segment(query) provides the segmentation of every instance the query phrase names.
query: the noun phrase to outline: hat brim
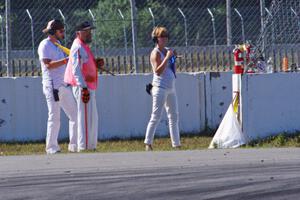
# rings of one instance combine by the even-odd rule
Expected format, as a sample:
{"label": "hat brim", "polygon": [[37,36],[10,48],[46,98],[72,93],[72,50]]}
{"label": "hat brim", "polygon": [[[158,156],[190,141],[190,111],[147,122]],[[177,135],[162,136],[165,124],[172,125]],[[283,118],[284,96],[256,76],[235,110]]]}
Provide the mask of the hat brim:
{"label": "hat brim", "polygon": [[49,31],[50,30],[46,28],[41,31],[44,33],[48,33]]}
{"label": "hat brim", "polygon": [[88,26],[90,27],[86,27],[82,29],[76,31],[82,31],[94,29],[97,27],[93,26]]}

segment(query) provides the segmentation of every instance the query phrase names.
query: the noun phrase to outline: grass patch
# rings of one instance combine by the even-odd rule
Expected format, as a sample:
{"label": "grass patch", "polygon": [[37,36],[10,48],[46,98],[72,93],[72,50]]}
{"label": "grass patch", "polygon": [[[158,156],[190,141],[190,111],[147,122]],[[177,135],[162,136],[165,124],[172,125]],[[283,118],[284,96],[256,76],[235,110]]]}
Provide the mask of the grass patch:
{"label": "grass patch", "polygon": [[[286,147],[300,147],[300,132],[295,134],[289,134],[283,133],[278,135],[252,141],[248,144],[242,148],[263,148]],[[96,151],[86,151],[86,153],[93,152],[125,152],[144,151],[144,147],[143,138],[134,138],[136,139],[125,140],[115,139],[103,141],[99,141]],[[22,155],[41,154],[45,154],[45,143],[41,141],[39,142],[11,143],[0,143],[0,156],[9,155]],[[179,150],[192,150],[207,149],[212,139],[211,133],[205,135],[201,134],[201,136],[197,135],[182,135],[181,138],[182,148]],[[154,151],[171,151],[175,150],[171,147],[171,142],[169,137],[162,137],[160,138],[156,137],[153,145]],[[68,148],[68,141],[61,141],[60,146],[63,153],[68,153],[67,146]]]}
{"label": "grass patch", "polygon": [[[125,140],[115,139],[103,141],[99,141],[97,147],[96,151],[85,151],[88,152],[125,152],[144,151],[145,147],[143,142],[144,138],[134,138],[136,139]],[[10,143],[0,143],[0,155],[22,155],[41,154],[45,154],[45,143],[42,141],[38,142],[30,142],[20,143],[16,142]],[[209,136],[183,135],[181,138],[182,147],[181,150],[206,149],[213,137]],[[173,149],[171,146],[171,141],[169,137],[160,137],[162,138],[155,137],[153,147],[155,151],[172,151]],[[68,153],[68,141],[63,141],[59,143],[61,148],[61,153]]]}
{"label": "grass patch", "polygon": [[278,135],[274,136],[267,137],[263,139],[259,139],[251,141],[250,143],[245,146],[248,147],[259,147],[263,148],[280,147],[300,147],[300,132],[291,134],[286,133],[282,133]]}

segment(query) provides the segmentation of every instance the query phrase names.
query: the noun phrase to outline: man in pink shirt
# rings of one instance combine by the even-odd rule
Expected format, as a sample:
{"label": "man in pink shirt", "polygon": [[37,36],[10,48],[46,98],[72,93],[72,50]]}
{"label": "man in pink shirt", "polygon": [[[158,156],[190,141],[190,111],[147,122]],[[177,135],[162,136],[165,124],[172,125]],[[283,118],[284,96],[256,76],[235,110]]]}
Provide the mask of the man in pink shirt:
{"label": "man in pink shirt", "polygon": [[72,45],[69,60],[65,74],[64,81],[69,84],[73,86],[72,89],[77,103],[78,125],[78,152],[87,149],[96,149],[98,136],[98,114],[97,110],[95,94],[97,87],[98,81],[98,77],[97,68],[94,56],[90,49],[89,45],[92,41],[92,37],[91,30],[95,28],[92,24],[86,21],[80,24],[76,27],[76,37]]}

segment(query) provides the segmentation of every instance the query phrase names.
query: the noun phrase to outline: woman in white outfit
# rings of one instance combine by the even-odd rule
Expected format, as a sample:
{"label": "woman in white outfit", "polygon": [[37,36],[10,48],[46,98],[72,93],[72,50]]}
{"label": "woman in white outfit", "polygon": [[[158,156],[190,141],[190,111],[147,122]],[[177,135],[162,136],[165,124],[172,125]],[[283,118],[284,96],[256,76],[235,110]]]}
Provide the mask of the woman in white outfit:
{"label": "woman in white outfit", "polygon": [[152,108],[152,112],[150,120],[148,124],[145,139],[146,151],[153,150],[152,146],[155,132],[157,126],[160,121],[163,109],[164,106],[167,113],[169,124],[169,128],[172,146],[176,148],[181,146],[180,139],[179,129],[178,124],[178,109],[176,92],[175,85],[176,74],[175,73],[175,67],[170,64],[170,59],[174,56],[174,52],[170,49],[166,48],[166,44],[167,44],[169,36],[166,27],[157,27],[153,29],[152,36],[153,40],[155,43],[155,47],[152,51],[150,56],[150,60],[154,74],[152,83],[153,87],[151,91],[153,103]]}

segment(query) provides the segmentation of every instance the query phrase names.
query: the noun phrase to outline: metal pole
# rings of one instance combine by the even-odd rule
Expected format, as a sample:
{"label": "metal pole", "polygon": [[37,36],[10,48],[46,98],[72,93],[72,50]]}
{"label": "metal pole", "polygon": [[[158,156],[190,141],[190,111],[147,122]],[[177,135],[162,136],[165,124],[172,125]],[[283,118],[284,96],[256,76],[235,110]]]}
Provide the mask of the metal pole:
{"label": "metal pole", "polygon": [[213,28],[213,30],[214,44],[215,49],[217,44],[216,37],[215,22],[215,19],[213,14],[209,8],[207,8],[208,11],[211,17]]}
{"label": "metal pole", "polygon": [[135,73],[138,73],[138,69],[137,54],[137,32],[136,25],[137,21],[136,8],[135,0],[130,0],[131,10],[131,18],[132,34],[132,41],[133,51],[133,55],[134,69],[133,69]]}
{"label": "metal pole", "polygon": [[231,46],[232,44],[232,34],[231,19],[231,0],[226,0],[226,13],[227,29],[227,46]]}
{"label": "metal pole", "polygon": [[262,41],[262,54],[264,58],[265,56],[265,21],[264,23],[265,19],[264,21],[265,11],[265,2],[264,0],[260,0],[260,7],[261,21],[261,25]]}
{"label": "metal pole", "polygon": [[155,27],[155,19],[152,11],[151,8],[148,8],[149,11],[152,18],[153,27]]}
{"label": "metal pole", "polygon": [[123,21],[123,29],[124,39],[125,51],[126,59],[126,63],[128,63],[127,60],[128,52],[127,43],[127,39],[126,28],[125,19],[120,9],[118,9],[118,11]]}
{"label": "metal pole", "polygon": [[269,70],[269,65],[272,64],[268,61],[272,61],[269,59],[273,57],[273,65],[272,67],[274,72],[276,69],[276,68],[274,64],[276,63],[276,59],[275,46],[275,31],[274,27],[273,16],[270,11],[266,8],[265,9],[265,10],[271,19],[271,28],[272,34],[271,32],[271,37],[272,45],[271,43],[272,50],[272,54],[273,55],[269,56],[267,63],[267,70]]}
{"label": "metal pole", "polygon": [[186,53],[187,53],[188,42],[187,37],[187,22],[186,17],[183,12],[180,8],[178,8],[179,12],[180,12],[184,19],[185,33],[185,39]]}
{"label": "metal pole", "polygon": [[[95,51],[96,57],[98,56],[98,52],[97,45],[98,47],[97,42],[97,35],[95,31],[93,35],[94,37]],[[94,24],[95,24],[95,25],[97,29],[97,23],[96,19],[94,15],[90,9],[88,9],[89,13],[90,14]]]}
{"label": "metal pole", "polygon": [[1,27],[1,60],[4,59],[4,37],[3,32],[4,34],[3,25],[3,19],[2,15],[0,15]]}
{"label": "metal pole", "polygon": [[[214,51],[216,59],[216,65],[218,69],[218,63],[219,61],[217,53],[217,45],[216,34],[215,23],[215,19],[213,14],[209,8],[207,8],[208,11],[211,17],[213,29],[214,45]],[[211,66],[212,68],[212,65]]]}
{"label": "metal pole", "polygon": [[34,61],[35,61],[35,48],[34,37],[34,33],[33,20],[31,15],[28,9],[26,9],[26,11],[30,19],[31,23],[31,29],[32,43],[32,53]]}
{"label": "metal pole", "polygon": [[63,21],[65,28],[65,45],[67,45],[67,26],[66,22],[65,17],[62,12],[61,9],[58,9],[59,12],[63,20]]}
{"label": "metal pole", "polygon": [[239,16],[241,20],[242,32],[242,41],[244,45],[246,41],[245,40],[245,36],[244,25],[244,21],[242,16],[239,11],[235,8],[234,9],[234,10]]}
{"label": "metal pole", "polygon": [[5,6],[6,24],[6,59],[7,75],[8,77],[13,76],[13,74],[11,62],[11,30],[10,11],[11,2],[10,0],[6,0],[5,2]]}
{"label": "metal pole", "polygon": [[272,37],[271,35],[272,39],[272,48],[274,46],[275,42],[275,34],[274,36],[275,33],[273,20],[273,16],[270,11],[266,8],[265,9],[266,11],[269,16],[270,18],[271,16],[271,23],[272,35],[271,33]]}
{"label": "metal pole", "polygon": [[295,10],[291,7],[290,8],[291,10],[294,15],[296,16],[299,28],[300,30],[300,20],[299,16]]}

